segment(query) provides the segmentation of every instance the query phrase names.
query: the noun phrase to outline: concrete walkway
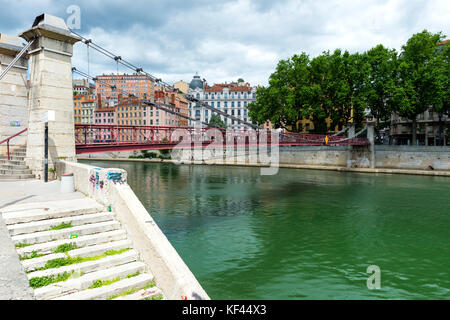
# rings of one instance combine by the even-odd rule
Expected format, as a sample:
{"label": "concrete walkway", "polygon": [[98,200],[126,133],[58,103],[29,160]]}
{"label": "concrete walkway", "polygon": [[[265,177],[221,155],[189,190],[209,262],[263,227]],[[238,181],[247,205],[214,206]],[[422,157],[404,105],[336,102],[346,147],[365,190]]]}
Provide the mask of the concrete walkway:
{"label": "concrete walkway", "polygon": [[[13,300],[34,299],[33,290],[30,288],[28,279],[19,258],[4,221],[0,213],[0,300]],[[60,181],[54,181],[45,183],[39,180],[12,180],[0,181],[0,212],[4,209],[16,204],[60,200],[83,199],[84,195],[78,192],[67,194],[60,193]]]}

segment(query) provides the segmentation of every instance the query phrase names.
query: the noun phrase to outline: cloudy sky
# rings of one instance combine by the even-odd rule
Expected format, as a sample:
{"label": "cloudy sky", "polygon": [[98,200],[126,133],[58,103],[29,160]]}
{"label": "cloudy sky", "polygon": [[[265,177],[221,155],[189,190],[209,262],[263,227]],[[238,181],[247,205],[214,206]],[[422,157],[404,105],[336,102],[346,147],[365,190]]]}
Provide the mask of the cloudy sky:
{"label": "cloudy sky", "polygon": [[[106,1],[94,0],[0,0],[0,33],[16,35],[30,27],[35,17],[43,12],[58,16],[71,23],[71,13],[67,9],[72,5],[77,5],[81,11],[80,29],[76,31],[98,44],[169,83],[181,80],[190,81],[196,71],[210,83],[236,80],[241,77],[253,84],[266,85],[269,76],[274,70],[278,61],[303,51],[314,57],[325,50],[346,49],[351,52],[367,50],[379,43],[399,50],[411,35],[424,29],[434,32],[441,31],[450,38],[450,0],[237,0],[154,0],[140,1],[110,0]],[[92,74],[116,72],[115,63],[91,49],[89,66]],[[73,65],[84,71],[88,70],[86,46],[80,43],[75,46]],[[128,68],[120,68],[118,72],[129,72]]]}

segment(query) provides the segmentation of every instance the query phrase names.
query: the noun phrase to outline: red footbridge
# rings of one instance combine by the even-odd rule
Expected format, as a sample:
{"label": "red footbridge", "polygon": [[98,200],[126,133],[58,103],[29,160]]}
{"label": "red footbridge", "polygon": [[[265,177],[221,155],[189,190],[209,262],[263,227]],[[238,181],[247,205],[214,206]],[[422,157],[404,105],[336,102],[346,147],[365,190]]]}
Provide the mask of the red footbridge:
{"label": "red footbridge", "polygon": [[82,154],[126,151],[183,148],[203,148],[211,145],[227,147],[234,146],[258,146],[262,144],[267,146],[274,145],[278,142],[278,146],[296,146],[305,145],[324,146],[347,145],[369,145],[368,139],[356,137],[352,138],[336,135],[292,133],[282,133],[266,130],[242,130],[163,126],[143,126],[129,125],[75,124],[76,154]]}

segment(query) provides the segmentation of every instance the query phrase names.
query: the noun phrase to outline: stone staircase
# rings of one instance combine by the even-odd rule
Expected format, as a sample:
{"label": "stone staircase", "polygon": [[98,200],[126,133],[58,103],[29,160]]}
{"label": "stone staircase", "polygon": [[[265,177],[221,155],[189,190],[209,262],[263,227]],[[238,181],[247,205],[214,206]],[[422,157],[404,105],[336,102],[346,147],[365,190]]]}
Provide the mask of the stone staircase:
{"label": "stone staircase", "polygon": [[25,165],[24,160],[26,153],[26,146],[23,146],[18,149],[16,149],[10,153],[10,160],[8,160],[8,156],[5,154],[0,154],[0,180],[10,180],[27,179],[31,179],[35,178],[30,169]]}
{"label": "stone staircase", "polygon": [[1,209],[2,216],[20,259],[37,300],[155,300],[166,299],[162,291],[156,286],[154,278],[145,263],[140,260],[139,253],[133,249],[132,244],[114,214],[90,198],[72,200],[17,204]]}

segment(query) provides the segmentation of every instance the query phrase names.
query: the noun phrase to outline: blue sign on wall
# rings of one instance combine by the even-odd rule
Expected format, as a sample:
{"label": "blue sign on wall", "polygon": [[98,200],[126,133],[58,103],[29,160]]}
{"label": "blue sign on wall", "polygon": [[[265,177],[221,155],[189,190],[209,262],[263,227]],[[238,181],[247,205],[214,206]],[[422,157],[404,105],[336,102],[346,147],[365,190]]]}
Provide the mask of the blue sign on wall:
{"label": "blue sign on wall", "polygon": [[15,126],[19,127],[20,126],[20,122],[18,121],[11,121],[10,124],[10,126]]}

